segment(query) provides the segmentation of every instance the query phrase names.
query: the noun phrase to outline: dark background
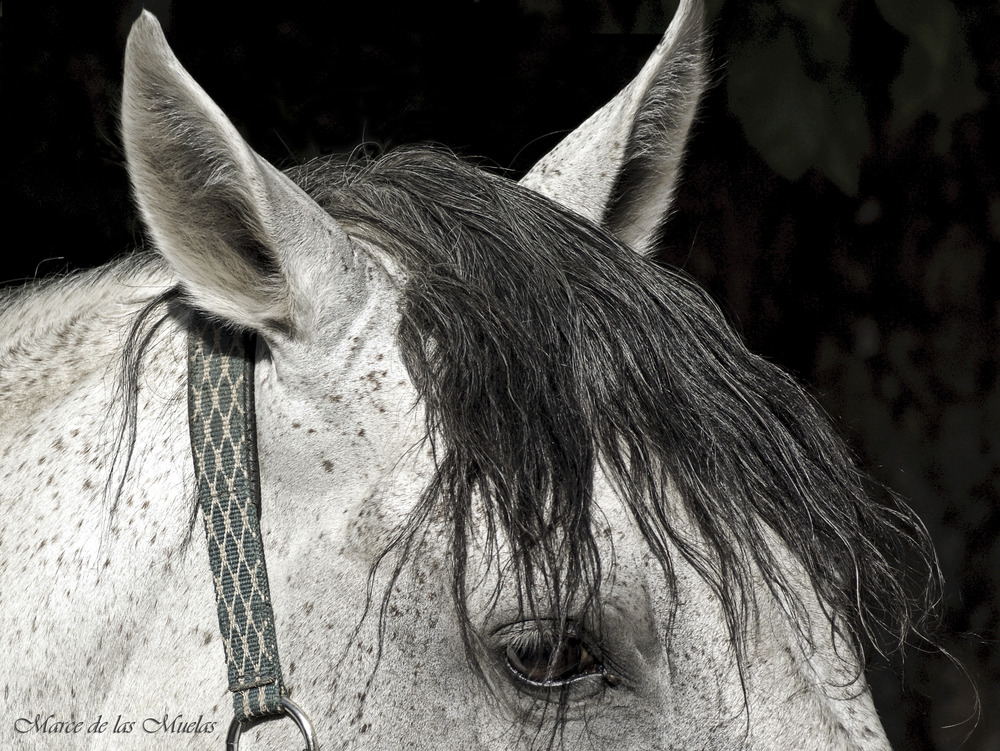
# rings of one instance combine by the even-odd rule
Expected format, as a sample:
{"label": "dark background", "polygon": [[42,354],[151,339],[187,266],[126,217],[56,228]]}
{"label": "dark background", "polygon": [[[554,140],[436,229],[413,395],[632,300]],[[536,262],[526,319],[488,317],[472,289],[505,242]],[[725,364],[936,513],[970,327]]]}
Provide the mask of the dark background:
{"label": "dark background", "polygon": [[[898,749],[952,749],[1000,749],[1000,651],[997,647],[1000,576],[1000,396],[998,381],[1000,206],[997,136],[1000,132],[1000,10],[997,3],[938,0],[716,0],[710,3],[714,85],[701,109],[678,202],[659,257],[684,268],[708,287],[751,347],[804,379],[841,427],[865,469],[910,500],[934,538],[946,578],[944,645],[966,664],[986,709],[977,726],[968,720],[976,705],[970,681],[939,655],[910,652],[903,663],[875,661],[870,676],[886,729]],[[653,47],[673,11],[653,0],[393,3],[222,2],[150,1],[180,59],[228,114],[259,153],[283,166],[324,153],[349,151],[365,139],[387,146],[433,140],[519,175],[632,77]],[[0,281],[18,281],[100,263],[141,243],[142,231],[130,201],[116,122],[124,41],[139,4],[108,2],[8,4],[2,42],[4,239]]]}

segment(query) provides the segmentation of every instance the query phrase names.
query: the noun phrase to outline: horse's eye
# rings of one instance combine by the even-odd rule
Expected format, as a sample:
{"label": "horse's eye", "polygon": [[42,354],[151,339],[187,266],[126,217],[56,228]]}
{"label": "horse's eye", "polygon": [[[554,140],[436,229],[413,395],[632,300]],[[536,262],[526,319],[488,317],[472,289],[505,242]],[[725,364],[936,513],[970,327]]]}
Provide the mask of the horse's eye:
{"label": "horse's eye", "polygon": [[507,663],[516,676],[529,683],[550,686],[560,686],[589,675],[603,674],[603,667],[581,639],[569,635],[558,640],[554,635],[533,630],[517,635],[507,647],[506,652]]}

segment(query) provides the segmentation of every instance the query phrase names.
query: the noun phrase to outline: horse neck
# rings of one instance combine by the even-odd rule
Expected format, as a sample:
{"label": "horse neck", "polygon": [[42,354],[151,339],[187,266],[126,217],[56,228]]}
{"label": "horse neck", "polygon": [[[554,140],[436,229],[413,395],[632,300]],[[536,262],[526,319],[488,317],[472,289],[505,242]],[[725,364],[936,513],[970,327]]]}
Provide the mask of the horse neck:
{"label": "horse neck", "polygon": [[[9,470],[6,494],[17,500],[32,500],[30,505],[41,513],[79,515],[107,527],[108,491],[115,483],[113,476],[116,467],[121,468],[123,428],[129,401],[124,398],[123,350],[133,323],[144,306],[170,288],[172,279],[157,259],[140,256],[52,282],[28,286],[8,294],[0,303],[0,450]],[[147,412],[146,402],[166,404],[183,385],[183,338],[169,325],[160,327],[143,358],[140,382],[157,386],[138,389],[137,415]],[[142,424],[136,432],[142,444]]]}
{"label": "horse neck", "polygon": [[170,286],[170,276],[156,258],[141,256],[120,261],[98,269],[11,290],[0,298],[0,390],[4,409],[13,411],[5,417],[31,417],[35,412],[50,410],[57,399],[77,396],[86,382],[95,377],[114,376],[110,362],[120,360],[122,342],[130,321],[144,304]]}

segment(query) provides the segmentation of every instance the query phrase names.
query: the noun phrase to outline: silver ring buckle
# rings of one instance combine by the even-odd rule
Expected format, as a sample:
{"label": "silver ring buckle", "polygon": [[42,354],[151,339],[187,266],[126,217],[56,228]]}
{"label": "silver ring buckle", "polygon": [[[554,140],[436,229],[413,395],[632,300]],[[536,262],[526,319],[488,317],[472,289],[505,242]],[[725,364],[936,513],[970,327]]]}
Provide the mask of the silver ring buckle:
{"label": "silver ring buckle", "polygon": [[[318,751],[319,748],[311,721],[298,705],[287,698],[282,698],[281,703],[283,710],[283,714],[291,717],[298,727],[306,742],[305,751]],[[239,743],[244,724],[234,717],[230,725],[226,742],[226,751],[238,751]],[[261,720],[280,718],[281,714],[268,717],[258,718],[246,723],[247,727]]]}

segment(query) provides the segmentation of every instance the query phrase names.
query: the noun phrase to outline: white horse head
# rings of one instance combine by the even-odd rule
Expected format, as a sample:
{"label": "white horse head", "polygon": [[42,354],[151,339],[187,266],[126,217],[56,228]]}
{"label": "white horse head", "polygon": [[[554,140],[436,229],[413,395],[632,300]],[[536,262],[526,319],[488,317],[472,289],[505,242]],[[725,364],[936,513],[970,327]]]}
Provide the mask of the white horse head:
{"label": "white horse head", "polygon": [[[185,341],[193,308],[228,328],[256,333],[256,397],[264,540],[286,686],[312,717],[323,748],[627,748],[882,749],[887,745],[860,668],[861,644],[881,622],[910,628],[896,546],[919,537],[911,514],[868,500],[842,446],[804,392],[776,368],[746,352],[716,309],[691,282],[644,259],[664,221],[704,77],[700,3],[684,2],[663,40],[636,79],[517,183],[481,171],[442,151],[402,150],[365,163],[319,161],[282,173],[257,155],[173,56],[154,18],[144,13],[130,32],[125,68],[123,135],[136,196],[156,251],[90,273],[7,295],[2,315],[0,450],[5,470],[1,628],[8,635],[6,725],[35,748],[51,748],[45,730],[59,726],[59,748],[219,748],[231,711],[208,559],[197,518],[185,404]],[[284,723],[263,723],[246,742],[267,748],[292,737]]]}

